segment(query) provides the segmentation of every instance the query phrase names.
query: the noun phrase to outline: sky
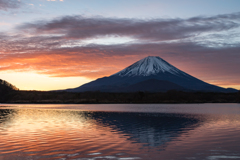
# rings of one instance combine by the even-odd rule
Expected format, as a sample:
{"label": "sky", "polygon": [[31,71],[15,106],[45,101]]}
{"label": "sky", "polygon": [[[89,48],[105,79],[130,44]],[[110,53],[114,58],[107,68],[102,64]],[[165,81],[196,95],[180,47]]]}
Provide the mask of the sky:
{"label": "sky", "polygon": [[181,70],[203,81],[226,88],[230,87],[240,89],[240,0],[234,0],[122,0],[0,0],[0,79],[6,80],[22,90],[54,90],[78,87],[83,84],[101,77],[109,76],[121,70],[135,62],[147,56],[159,56]]}

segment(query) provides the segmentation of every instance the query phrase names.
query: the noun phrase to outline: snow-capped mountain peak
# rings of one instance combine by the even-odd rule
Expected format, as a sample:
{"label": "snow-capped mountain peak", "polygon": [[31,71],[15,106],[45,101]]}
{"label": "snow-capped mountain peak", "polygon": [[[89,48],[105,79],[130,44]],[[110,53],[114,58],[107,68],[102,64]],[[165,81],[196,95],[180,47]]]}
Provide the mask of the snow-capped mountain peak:
{"label": "snow-capped mountain peak", "polygon": [[169,72],[176,75],[177,74],[181,71],[175,67],[170,64],[159,57],[155,56],[149,56],[145,58],[138,61],[130,66],[115,74],[113,75],[122,76],[145,76],[154,75],[158,73],[163,72],[161,73]]}
{"label": "snow-capped mountain peak", "polygon": [[98,91],[105,92],[122,92],[120,93],[129,92],[136,92],[140,91],[147,92],[163,92],[171,90],[187,91],[222,92],[237,92],[237,90],[229,90],[216,86],[209,84],[194,77],[178,69],[162,59],[158,57],[149,56],[135,63],[119,72],[108,77],[103,77],[88,83],[76,88],[67,90],[67,91],[72,92]]}

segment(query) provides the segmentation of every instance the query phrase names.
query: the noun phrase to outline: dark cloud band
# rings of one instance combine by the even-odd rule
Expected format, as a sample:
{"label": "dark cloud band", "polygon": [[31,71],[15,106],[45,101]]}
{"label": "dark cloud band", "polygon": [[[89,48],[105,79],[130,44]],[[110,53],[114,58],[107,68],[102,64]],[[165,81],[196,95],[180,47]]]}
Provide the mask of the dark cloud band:
{"label": "dark cloud band", "polygon": [[18,27],[18,29],[31,32],[33,34],[62,34],[64,38],[79,39],[86,39],[99,37],[114,36],[126,36],[131,37],[135,39],[142,40],[152,40],[156,41],[173,40],[196,36],[202,33],[210,32],[214,32],[225,31],[236,28],[240,27],[240,13],[234,13],[236,14],[221,15],[210,17],[197,17],[186,19],[181,19],[177,18],[173,19],[150,19],[146,20],[136,19],[122,19],[110,18],[98,17],[88,18],[80,16],[67,16],[59,18],[49,21],[40,21],[32,23],[27,23],[22,25]]}

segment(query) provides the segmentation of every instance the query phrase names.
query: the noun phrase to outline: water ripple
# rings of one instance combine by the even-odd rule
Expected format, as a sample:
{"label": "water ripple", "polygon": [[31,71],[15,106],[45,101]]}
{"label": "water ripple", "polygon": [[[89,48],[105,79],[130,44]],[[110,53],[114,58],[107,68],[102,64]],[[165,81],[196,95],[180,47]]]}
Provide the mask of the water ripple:
{"label": "water ripple", "polygon": [[[0,109],[0,160],[50,159],[78,160],[81,159],[116,159],[123,160],[146,159],[199,159],[204,160],[227,159],[240,159],[240,115],[236,114],[213,114],[191,114],[135,112],[110,112],[80,111],[52,109],[6,109]],[[234,111],[238,110],[234,107]]]}

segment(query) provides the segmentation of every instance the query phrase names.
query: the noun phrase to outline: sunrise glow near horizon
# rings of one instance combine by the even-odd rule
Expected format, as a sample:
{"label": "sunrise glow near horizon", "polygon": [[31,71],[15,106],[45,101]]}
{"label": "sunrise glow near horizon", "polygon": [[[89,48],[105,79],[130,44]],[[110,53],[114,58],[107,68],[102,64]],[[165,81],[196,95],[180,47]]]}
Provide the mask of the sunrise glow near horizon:
{"label": "sunrise glow near horizon", "polygon": [[11,83],[21,90],[53,90],[74,88],[98,78],[111,75],[127,67],[133,63],[147,56],[158,56],[167,61],[179,69],[191,75],[208,83],[223,87],[240,89],[240,0],[200,0],[196,1],[188,0],[118,0],[114,1],[108,0],[0,0],[0,78]]}

